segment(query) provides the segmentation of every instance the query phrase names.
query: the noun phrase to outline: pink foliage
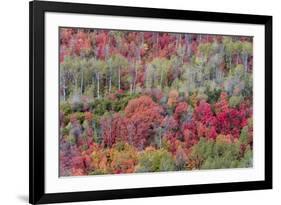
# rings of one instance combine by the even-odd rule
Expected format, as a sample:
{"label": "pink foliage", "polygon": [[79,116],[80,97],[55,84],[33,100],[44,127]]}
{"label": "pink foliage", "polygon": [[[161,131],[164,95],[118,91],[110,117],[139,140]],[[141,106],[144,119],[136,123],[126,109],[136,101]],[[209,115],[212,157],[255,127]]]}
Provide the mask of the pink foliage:
{"label": "pink foliage", "polygon": [[101,124],[102,134],[103,141],[106,146],[112,146],[118,139],[118,137],[123,136],[124,128],[124,120],[119,113],[115,113],[114,115],[108,116],[102,118],[100,124]]}
{"label": "pink foliage", "polygon": [[128,141],[132,143],[135,146],[141,149],[147,144],[149,136],[153,133],[155,128],[161,124],[163,117],[161,114],[163,111],[162,107],[157,104],[148,96],[141,96],[141,97],[131,100],[125,109],[125,122],[127,129],[127,133]]}
{"label": "pink foliage", "polygon": [[188,110],[188,104],[185,102],[181,102],[177,104],[174,114],[174,119],[177,121],[179,121],[181,117],[181,116],[186,115],[186,114]]}

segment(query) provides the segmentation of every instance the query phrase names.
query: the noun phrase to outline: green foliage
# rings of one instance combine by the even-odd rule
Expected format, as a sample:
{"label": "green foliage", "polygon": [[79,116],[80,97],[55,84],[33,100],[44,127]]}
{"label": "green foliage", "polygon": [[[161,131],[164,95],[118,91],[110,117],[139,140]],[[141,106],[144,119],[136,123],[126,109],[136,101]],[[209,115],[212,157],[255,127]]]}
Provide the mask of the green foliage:
{"label": "green foliage", "polygon": [[75,114],[77,118],[77,120],[81,123],[79,124],[83,124],[84,120],[85,120],[85,116],[84,112],[76,112]]}
{"label": "green foliage", "polygon": [[248,41],[244,42],[240,45],[242,45],[242,53],[252,54],[253,52],[253,46],[251,42],[246,42]]}
{"label": "green foliage", "polygon": [[146,81],[146,88],[161,88],[167,85],[168,81],[167,82],[168,71],[171,66],[170,62],[168,59],[164,58],[155,58],[148,66],[147,71],[148,73]]}
{"label": "green foliage", "polygon": [[72,113],[72,109],[70,104],[67,102],[63,102],[61,103],[60,104],[60,111],[61,111],[65,114],[63,115],[68,115]]}
{"label": "green foliage", "polygon": [[93,103],[91,105],[92,107],[91,108],[93,111],[95,115],[101,116],[105,114],[107,112],[111,110],[112,110],[112,102],[109,100],[105,98],[100,98],[102,99],[95,99]]}
{"label": "green foliage", "polygon": [[212,51],[212,44],[208,42],[209,43],[203,43],[198,46],[199,51],[203,54],[204,58],[204,60],[203,58],[204,62],[206,62],[208,57],[209,57]]}
{"label": "green foliage", "polygon": [[153,150],[147,150],[143,152],[139,155],[139,163],[136,170],[138,172],[148,172],[167,171],[174,171],[175,169],[175,164],[172,156],[167,150],[163,149]]}
{"label": "green foliage", "polygon": [[70,129],[66,127],[65,127],[61,129],[62,133],[62,136],[68,135],[69,133],[69,131]]}
{"label": "green foliage", "polygon": [[247,167],[251,166],[251,159],[252,161],[251,155],[252,157],[251,149],[248,148],[243,157],[240,156],[240,142],[231,142],[223,136],[218,136],[216,141],[210,140],[203,138],[200,139],[199,143],[192,148],[192,152],[190,158],[193,159],[199,159],[201,162],[199,169],[211,169],[230,168]]}
{"label": "green foliage", "polygon": [[241,143],[242,144],[247,144],[249,139],[248,133],[249,131],[248,126],[246,126],[242,128],[239,140]]}
{"label": "green foliage", "polygon": [[95,98],[94,97],[95,89],[96,89],[94,85],[95,84],[92,84],[90,85],[85,88],[84,95],[90,98],[91,99]]}
{"label": "green foliage", "polygon": [[212,104],[213,104],[218,101],[221,93],[221,89],[216,89],[218,88],[212,89],[209,88],[211,87],[207,87],[205,92],[208,97],[208,101]]}
{"label": "green foliage", "polygon": [[126,94],[122,94],[124,95],[117,95],[118,100],[115,101],[113,105],[113,107],[114,111],[118,112],[124,110],[126,106],[127,106],[129,101],[136,98],[140,96],[139,94],[130,94],[132,95]]}
{"label": "green foliage", "polygon": [[204,87],[200,87],[199,89],[198,87],[197,97],[196,95],[196,100],[200,102],[201,100],[208,101],[208,96],[209,95],[205,94],[205,88]]}
{"label": "green foliage", "polygon": [[251,148],[249,147],[251,146],[247,146],[245,151],[244,154],[243,158],[241,158],[241,160],[239,162],[237,167],[243,168],[252,167],[253,167],[253,152]]}
{"label": "green foliage", "polygon": [[230,95],[241,95],[241,93],[244,97],[248,96],[252,96],[252,74],[250,74],[247,72],[245,72],[244,67],[242,64],[238,64],[236,67],[231,69],[229,73],[224,82],[224,88],[228,93]]}
{"label": "green foliage", "polygon": [[96,99],[90,103],[90,109],[93,110],[94,114],[100,116],[104,115],[106,112],[113,111],[118,112],[124,110],[130,100],[131,100],[138,97],[140,95],[138,94],[129,94],[123,93],[125,94],[116,94],[116,98],[117,99],[113,100],[106,98],[104,98]]}
{"label": "green foliage", "polygon": [[72,135],[67,135],[66,137],[66,141],[70,143],[72,145],[74,145],[76,142],[75,137]]}
{"label": "green foliage", "polygon": [[229,99],[229,106],[233,108],[235,108],[239,106],[242,100],[243,100],[241,95],[237,96],[231,96]]}

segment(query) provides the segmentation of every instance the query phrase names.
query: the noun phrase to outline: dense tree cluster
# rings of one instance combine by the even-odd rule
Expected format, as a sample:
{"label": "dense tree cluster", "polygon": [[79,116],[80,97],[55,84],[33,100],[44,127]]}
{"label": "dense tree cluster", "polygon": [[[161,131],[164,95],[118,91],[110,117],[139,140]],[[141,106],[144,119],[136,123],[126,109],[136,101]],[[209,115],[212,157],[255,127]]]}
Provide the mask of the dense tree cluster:
{"label": "dense tree cluster", "polygon": [[60,176],[168,171],[223,168],[252,167],[253,126],[252,75],[253,66],[252,61],[252,37],[153,32],[142,32],[92,29],[60,28],[60,85],[59,89],[60,101]]}

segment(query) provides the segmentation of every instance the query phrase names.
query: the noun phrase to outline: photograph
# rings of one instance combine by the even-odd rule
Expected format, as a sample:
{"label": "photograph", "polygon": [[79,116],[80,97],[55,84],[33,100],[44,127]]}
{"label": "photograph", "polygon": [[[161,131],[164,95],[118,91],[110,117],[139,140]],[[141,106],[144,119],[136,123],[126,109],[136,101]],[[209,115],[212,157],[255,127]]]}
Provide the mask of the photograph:
{"label": "photograph", "polygon": [[219,12],[210,10],[187,10],[152,7],[143,7],[65,2],[31,1],[29,5],[29,167],[29,203],[34,204],[89,201],[182,195],[273,189],[272,112],[272,15],[254,14],[247,12],[231,13],[223,9]]}
{"label": "photograph", "polygon": [[249,168],[253,168],[253,117],[253,72],[254,68],[253,61],[253,36],[247,36],[198,33],[184,33],[168,32],[69,27],[59,27],[58,31],[59,51],[59,86],[58,140],[59,150],[59,177],[116,174],[131,174],[155,172],[172,172],[202,170]]}

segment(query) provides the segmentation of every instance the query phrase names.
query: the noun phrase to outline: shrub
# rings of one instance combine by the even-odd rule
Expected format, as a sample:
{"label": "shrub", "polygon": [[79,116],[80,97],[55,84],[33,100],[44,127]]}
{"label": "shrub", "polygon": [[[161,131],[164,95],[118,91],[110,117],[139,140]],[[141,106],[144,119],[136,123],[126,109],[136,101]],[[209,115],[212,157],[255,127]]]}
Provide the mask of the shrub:
{"label": "shrub", "polygon": [[68,115],[71,114],[72,110],[71,105],[67,102],[61,102],[60,105],[60,111],[64,113],[64,115]]}
{"label": "shrub", "polygon": [[91,170],[89,174],[91,175],[100,174],[106,174],[111,172],[111,170],[109,170],[108,159],[109,154],[109,150],[108,149],[104,149],[98,146],[96,146],[91,154]]}
{"label": "shrub", "polygon": [[213,104],[218,101],[219,98],[221,93],[221,89],[217,89],[217,88],[214,89],[210,89],[209,85],[206,90],[206,94],[208,97],[208,99],[209,103]]}
{"label": "shrub", "polygon": [[240,142],[238,141],[232,141],[231,136],[220,135],[214,140],[208,140],[204,138],[201,138],[198,144],[193,147],[191,154],[189,157],[189,162],[196,161],[197,159],[198,163],[192,168],[205,169],[211,169],[230,168],[247,167],[251,166],[252,154],[250,148],[247,148],[243,155],[241,157]]}
{"label": "shrub", "polygon": [[229,99],[229,106],[233,108],[235,108],[239,107],[240,104],[242,100],[242,96],[231,96]]}
{"label": "shrub", "polygon": [[246,126],[242,128],[239,140],[242,144],[247,144],[249,142],[249,138],[248,134],[249,130],[248,131],[248,126]]}
{"label": "shrub", "polygon": [[80,123],[81,125],[85,119],[85,115],[84,112],[76,112],[75,114],[77,118],[77,119]]}
{"label": "shrub", "polygon": [[110,151],[110,158],[111,164],[110,162],[110,167],[113,173],[119,174],[120,173],[131,173],[135,172],[135,166],[137,163],[137,150],[132,146],[127,143],[121,142],[119,142],[115,144]]}
{"label": "shrub", "polygon": [[150,147],[149,147],[144,151],[139,154],[139,163],[136,168],[136,171],[139,172],[148,172],[167,171],[174,171],[176,167],[173,158],[172,154],[168,152],[168,151],[164,149],[160,149],[156,150]]}
{"label": "shrub", "polygon": [[137,94],[135,94],[130,95],[124,94],[120,95],[122,94],[118,95],[117,94],[118,100],[114,101],[113,105],[112,106],[114,111],[117,112],[124,110],[126,106],[127,106],[129,101],[138,97],[140,96]]}

